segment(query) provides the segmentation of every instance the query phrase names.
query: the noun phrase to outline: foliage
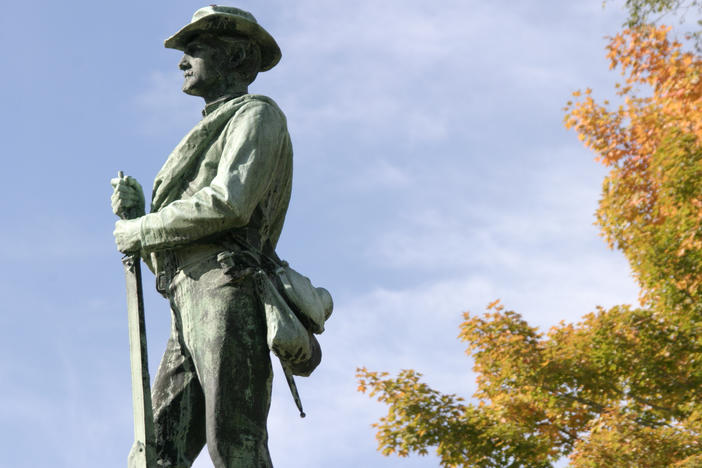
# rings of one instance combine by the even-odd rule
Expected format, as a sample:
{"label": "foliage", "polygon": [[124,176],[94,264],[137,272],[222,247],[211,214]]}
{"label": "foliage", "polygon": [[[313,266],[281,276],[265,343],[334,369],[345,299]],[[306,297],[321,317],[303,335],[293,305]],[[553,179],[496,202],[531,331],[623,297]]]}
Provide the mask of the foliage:
{"label": "foliage", "polygon": [[700,344],[696,334],[682,331],[650,310],[622,306],[589,314],[578,324],[559,324],[543,336],[516,314],[495,303],[486,315],[475,317],[465,314],[459,338],[468,344],[467,353],[473,357],[478,378],[478,391],[473,395],[476,402],[468,404],[455,395],[443,395],[419,380],[421,375],[411,370],[402,371],[396,378],[388,378],[388,374],[359,369],[360,390],[389,405],[388,414],[377,423],[377,439],[383,453],[405,456],[412,452],[427,453],[427,447],[435,446],[443,467],[547,467],[563,456],[570,454],[572,467],[610,466],[623,467],[698,466],[701,461],[702,407],[698,393],[702,380],[700,365]]}
{"label": "foliage", "polygon": [[699,0],[626,0],[625,6],[628,11],[629,15],[627,22],[629,27],[635,27],[654,22],[661,17],[669,13],[676,14],[684,18],[686,14],[698,12],[702,11],[702,2]]}
{"label": "foliage", "polygon": [[[683,308],[694,309],[700,314],[702,283],[702,58],[690,52],[682,53],[680,43],[670,41],[667,36],[668,28],[643,27],[614,36],[608,47],[611,68],[620,67],[625,81],[617,86],[617,93],[624,103],[613,110],[595,102],[589,91],[573,93],[580,101],[567,107],[566,126],[575,129],[585,144],[597,153],[597,159],[611,169],[604,182],[602,198],[597,211],[598,222],[609,244],[622,250],[628,258],[642,288],[644,303],[679,312]],[[650,94],[642,95],[641,87],[649,88]]]}
{"label": "foliage", "polygon": [[[693,19],[698,18],[702,12],[702,0],[626,0],[625,5],[628,15],[625,25],[630,28],[637,28],[649,24],[656,24],[664,18],[669,24],[676,17],[678,23],[683,24],[689,24],[690,16]],[[702,51],[702,19],[697,19],[696,23],[697,27],[687,33],[687,38],[693,40],[698,51]],[[608,1],[604,0],[604,4]]]}
{"label": "foliage", "polygon": [[702,465],[702,289],[702,63],[698,55],[683,52],[680,44],[669,40],[667,28],[646,26],[622,32],[610,40],[608,54],[612,68],[620,68],[625,80],[616,90],[623,103],[610,111],[610,103],[596,104],[591,91],[575,94],[577,102],[568,102],[566,122],[609,169],[596,218],[608,243],[625,253],[642,288],[642,307],[618,306],[607,310],[600,308],[575,324],[561,323],[542,334],[496,300],[481,317],[465,313],[459,337],[467,346],[467,354],[473,358],[478,388],[469,404],[456,395],[444,395],[421,382],[421,374],[407,369],[395,377],[358,368],[359,390],[388,405],[388,414],[375,424],[380,450],[386,454],[424,453],[435,446],[443,467],[548,467],[567,454],[573,467],[697,467]]}

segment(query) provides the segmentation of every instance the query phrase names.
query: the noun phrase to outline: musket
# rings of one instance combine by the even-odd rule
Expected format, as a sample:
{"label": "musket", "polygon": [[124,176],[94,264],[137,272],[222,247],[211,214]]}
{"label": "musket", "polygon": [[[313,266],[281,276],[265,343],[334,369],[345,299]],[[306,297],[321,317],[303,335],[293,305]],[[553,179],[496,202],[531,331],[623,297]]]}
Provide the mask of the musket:
{"label": "musket", "polygon": [[[134,429],[134,443],[128,457],[128,468],[156,468],[155,459],[155,438],[148,363],[144,308],[140,258],[139,253],[125,255],[122,259],[125,273],[130,351],[130,359],[132,390]],[[133,219],[133,213],[120,213],[120,219]],[[125,178],[121,170],[118,174],[119,178]]]}

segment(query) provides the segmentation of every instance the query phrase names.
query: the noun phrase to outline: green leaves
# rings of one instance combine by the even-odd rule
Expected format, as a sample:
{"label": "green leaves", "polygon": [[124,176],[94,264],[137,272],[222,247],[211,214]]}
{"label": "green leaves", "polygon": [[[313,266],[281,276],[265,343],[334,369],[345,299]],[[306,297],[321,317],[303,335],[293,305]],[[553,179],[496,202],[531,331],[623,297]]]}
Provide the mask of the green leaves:
{"label": "green leaves", "polygon": [[597,310],[576,324],[561,324],[551,329],[546,336],[540,335],[516,313],[493,303],[491,309],[480,317],[465,313],[460,335],[475,363],[475,370],[479,373],[478,389],[471,404],[454,395],[443,395],[421,381],[421,374],[411,370],[403,370],[394,379],[387,374],[358,369],[359,389],[389,406],[388,414],[375,424],[381,453],[405,456],[412,452],[424,454],[434,446],[445,467],[549,466],[564,455],[571,455],[572,466],[600,466],[608,460],[615,466],[666,466],[692,458],[699,448],[701,406],[698,391],[702,384],[699,368],[700,351],[696,343],[697,336],[667,321],[664,316],[649,309],[636,309],[626,306]]}

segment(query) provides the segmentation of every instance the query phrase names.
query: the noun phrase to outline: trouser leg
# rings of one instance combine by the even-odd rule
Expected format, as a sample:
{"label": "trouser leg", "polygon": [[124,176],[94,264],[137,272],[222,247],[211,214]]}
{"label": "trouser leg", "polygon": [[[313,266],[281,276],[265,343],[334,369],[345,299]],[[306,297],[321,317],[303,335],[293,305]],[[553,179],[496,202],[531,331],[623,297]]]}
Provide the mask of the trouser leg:
{"label": "trouser leg", "polygon": [[189,468],[205,444],[204,395],[196,374],[195,367],[191,355],[184,345],[181,330],[179,312],[173,311],[172,332],[154,382],[152,397],[157,458],[161,467]]}
{"label": "trouser leg", "polygon": [[266,421],[270,404],[272,372],[266,337],[265,317],[260,309],[251,277],[235,283],[217,267],[194,279],[188,278],[180,283],[177,299],[182,306],[185,336],[195,364],[204,397],[205,430],[208,450],[216,468],[272,468],[267,445]]}

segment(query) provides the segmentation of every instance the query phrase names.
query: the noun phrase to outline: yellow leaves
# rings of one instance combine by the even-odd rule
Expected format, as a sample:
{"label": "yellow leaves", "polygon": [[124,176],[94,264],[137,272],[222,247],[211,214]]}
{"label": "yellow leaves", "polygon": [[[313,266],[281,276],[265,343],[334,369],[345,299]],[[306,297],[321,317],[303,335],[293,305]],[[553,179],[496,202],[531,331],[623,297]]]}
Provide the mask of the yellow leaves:
{"label": "yellow leaves", "polygon": [[642,425],[637,419],[619,408],[610,408],[594,421],[588,436],[577,443],[574,452],[570,458],[572,467],[610,466],[634,466],[644,468],[656,468],[666,466],[700,466],[687,464],[690,460],[699,459],[699,436],[678,424],[655,426]]}
{"label": "yellow leaves", "polygon": [[564,121],[564,123],[567,129],[569,129],[575,126],[577,122],[577,120],[572,118],[565,118]]}
{"label": "yellow leaves", "polygon": [[500,303],[500,299],[497,299],[492,302],[491,302],[487,305],[486,309],[490,310],[493,309],[497,310],[498,312],[502,310],[504,308],[503,307]]}
{"label": "yellow leaves", "polygon": [[[611,39],[608,54],[612,66],[621,68],[627,85],[616,84],[617,94],[623,97],[625,106],[616,111],[607,111],[608,101],[603,102],[605,107],[596,105],[590,97],[591,90],[573,92],[575,98],[585,97],[573,106],[569,101],[566,117],[566,128],[575,128],[581,141],[598,153],[598,159],[608,165],[614,165],[627,158],[637,156],[648,159],[660,140],[661,130],[673,124],[691,129],[698,138],[702,137],[701,101],[702,89],[698,84],[702,65],[699,57],[691,53],[680,53],[681,44],[667,40],[668,28],[645,27],[637,30],[627,30]],[[641,98],[636,95],[634,85],[647,85],[652,88],[653,96]]]}
{"label": "yellow leaves", "polygon": [[[616,246],[625,252],[642,287],[642,299],[651,303],[663,301],[668,304],[700,303],[699,294],[702,283],[702,234],[700,217],[702,210],[692,209],[694,196],[690,196],[691,191],[702,186],[702,159],[698,163],[698,169],[690,162],[690,156],[701,153],[702,140],[702,56],[691,51],[683,51],[681,44],[668,38],[670,28],[646,26],[627,30],[610,39],[607,55],[611,66],[620,69],[625,81],[614,86],[623,103],[612,109],[606,100],[601,106],[587,93],[575,92],[576,101],[568,103],[564,119],[565,127],[574,129],[583,143],[595,152],[595,160],[611,167],[596,216],[610,247]],[[682,180],[687,180],[688,188],[682,187]]]}

